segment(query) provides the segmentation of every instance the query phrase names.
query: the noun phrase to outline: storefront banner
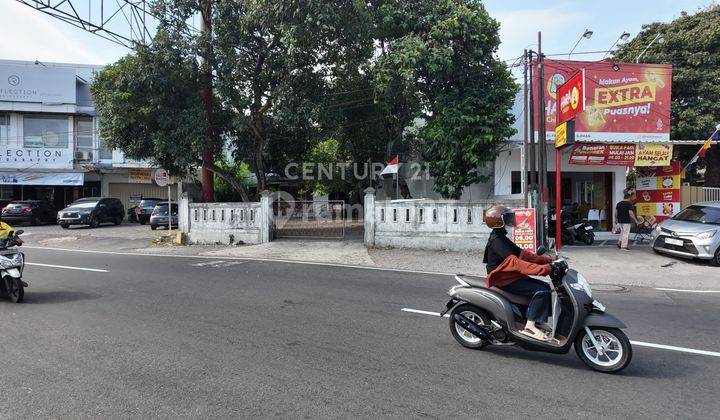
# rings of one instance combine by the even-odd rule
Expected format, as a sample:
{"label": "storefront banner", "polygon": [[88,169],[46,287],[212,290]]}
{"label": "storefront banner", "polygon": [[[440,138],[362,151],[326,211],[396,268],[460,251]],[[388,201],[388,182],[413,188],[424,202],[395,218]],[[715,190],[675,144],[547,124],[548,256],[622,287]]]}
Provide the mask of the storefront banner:
{"label": "storefront banner", "polygon": [[641,167],[637,169],[636,186],[636,205],[638,215],[648,218],[653,218],[658,221],[661,221],[677,214],[680,210],[680,176],[681,168],[679,162],[673,162],[669,165],[660,167]]}
{"label": "storefront banner", "polygon": [[[557,102],[558,86],[565,84],[574,75],[584,69],[585,73],[584,97],[586,106],[584,111],[575,116],[576,126],[576,141],[598,142],[619,141],[669,141],[670,119],[672,65],[624,63],[616,63],[608,61],[592,62],[553,60],[546,60],[544,62],[544,78],[540,87],[545,90],[545,123],[547,139],[554,142],[555,129],[559,112]],[[538,79],[533,79],[533,90],[538,93]],[[536,113],[536,121],[540,120],[540,115]]]}
{"label": "storefront banner", "polygon": [[569,163],[579,165],[605,165],[607,161],[608,150],[607,145],[603,144],[585,143],[576,143],[573,147],[570,157]]}
{"label": "storefront banner", "polygon": [[608,151],[606,164],[614,166],[633,166],[635,161],[636,149],[636,144],[609,144],[607,147]]}
{"label": "storefront banner", "polygon": [[30,65],[0,64],[0,101],[49,103],[56,104],[76,104],[76,73],[74,68],[62,67],[47,67],[34,64]]}
{"label": "storefront banner", "polygon": [[673,151],[673,144],[649,143],[642,143],[637,145],[634,166],[669,166]]}
{"label": "storefront banner", "polygon": [[536,251],[536,216],[535,209],[531,208],[519,208],[513,210],[515,217],[515,226],[513,230],[512,239],[515,244],[522,249],[534,252]]}
{"label": "storefront banner", "polygon": [[151,184],[153,179],[151,177],[152,173],[152,169],[134,168],[130,168],[128,174],[128,183]]}
{"label": "storefront banner", "polygon": [[82,186],[84,183],[84,173],[44,173],[22,172],[2,172],[0,175],[0,184],[5,185],[37,185],[60,186],[66,185],[69,186]]}
{"label": "storefront banner", "polygon": [[34,148],[29,148],[10,146],[0,146],[0,167],[6,168],[19,169],[27,168],[30,169],[73,169],[73,165],[72,146],[65,148],[48,148],[42,147]]}

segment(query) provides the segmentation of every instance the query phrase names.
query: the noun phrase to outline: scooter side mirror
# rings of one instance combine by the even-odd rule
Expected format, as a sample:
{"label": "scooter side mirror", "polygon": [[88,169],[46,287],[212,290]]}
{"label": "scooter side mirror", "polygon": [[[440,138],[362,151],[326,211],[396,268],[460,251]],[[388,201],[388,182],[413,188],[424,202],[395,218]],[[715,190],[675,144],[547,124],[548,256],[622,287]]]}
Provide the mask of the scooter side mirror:
{"label": "scooter side mirror", "polygon": [[544,245],[540,245],[537,249],[536,254],[539,255],[543,255],[547,253],[547,249]]}
{"label": "scooter side mirror", "polygon": [[22,235],[24,232],[25,231],[21,229],[14,232],[16,233],[14,234],[18,235]]}

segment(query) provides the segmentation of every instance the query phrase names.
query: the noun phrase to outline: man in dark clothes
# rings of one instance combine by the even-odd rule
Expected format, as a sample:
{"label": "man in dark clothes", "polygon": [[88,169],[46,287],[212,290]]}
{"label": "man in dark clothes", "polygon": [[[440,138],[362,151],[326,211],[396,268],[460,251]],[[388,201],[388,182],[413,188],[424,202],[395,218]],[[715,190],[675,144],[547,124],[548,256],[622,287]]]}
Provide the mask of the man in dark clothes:
{"label": "man in dark clothes", "polygon": [[626,190],[624,194],[624,200],[620,201],[616,206],[615,223],[620,225],[620,238],[617,245],[621,250],[628,250],[629,235],[632,227],[632,223],[639,224],[635,211],[635,207],[631,201],[632,197],[631,191]]}
{"label": "man in dark clothes", "polygon": [[530,297],[530,301],[527,311],[527,322],[522,333],[536,339],[545,340],[546,336],[541,330],[537,328],[536,323],[546,323],[548,317],[551,297],[550,288],[547,283],[528,277],[532,275],[541,276],[549,275],[552,269],[551,265],[552,259],[521,249],[507,237],[506,226],[515,226],[514,213],[506,207],[497,205],[489,208],[484,215],[484,220],[487,226],[493,229],[489,238],[484,255],[488,275],[487,279],[488,287],[497,287],[510,293]]}

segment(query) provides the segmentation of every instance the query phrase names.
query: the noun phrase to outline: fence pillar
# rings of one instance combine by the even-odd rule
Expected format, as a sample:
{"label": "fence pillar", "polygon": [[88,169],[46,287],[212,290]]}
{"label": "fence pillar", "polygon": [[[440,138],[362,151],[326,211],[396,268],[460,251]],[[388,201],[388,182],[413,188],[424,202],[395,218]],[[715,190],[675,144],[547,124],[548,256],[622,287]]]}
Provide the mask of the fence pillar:
{"label": "fence pillar", "polygon": [[365,195],[364,198],[364,242],[367,247],[373,247],[375,244],[375,189],[371,187],[364,190]]}
{"label": "fence pillar", "polygon": [[259,224],[260,234],[260,242],[265,243],[271,241],[272,223],[272,201],[271,199],[272,193],[266,190],[261,193],[260,204]]}
{"label": "fence pillar", "polygon": [[188,233],[190,229],[190,217],[189,204],[190,200],[187,192],[183,192],[179,197],[178,208],[178,226],[180,231],[184,233]]}

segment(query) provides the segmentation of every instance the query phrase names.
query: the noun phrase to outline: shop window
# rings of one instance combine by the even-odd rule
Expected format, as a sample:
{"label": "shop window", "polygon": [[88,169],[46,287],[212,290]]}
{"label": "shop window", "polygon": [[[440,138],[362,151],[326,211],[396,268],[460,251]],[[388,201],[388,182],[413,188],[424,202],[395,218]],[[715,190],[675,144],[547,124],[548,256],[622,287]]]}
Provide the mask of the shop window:
{"label": "shop window", "polygon": [[518,194],[522,193],[522,190],[521,175],[520,171],[512,171],[511,176],[511,193],[514,194]]}
{"label": "shop window", "polygon": [[10,124],[9,115],[0,113],[0,145],[5,146],[8,144],[9,134],[9,128]]}
{"label": "shop window", "polygon": [[14,198],[13,195],[13,186],[11,185],[0,185],[0,199],[5,200],[11,200]]}
{"label": "shop window", "polygon": [[76,152],[76,160],[81,161],[93,161],[93,144],[94,134],[93,117],[78,117],[77,120]]}
{"label": "shop window", "polygon": [[24,147],[29,148],[67,148],[69,143],[68,140],[69,136],[68,127],[68,117],[64,116],[38,115],[23,115],[23,139]]}
{"label": "shop window", "polygon": [[99,159],[106,160],[111,160],[112,158],[112,149],[104,138],[100,137],[99,140],[99,150],[98,148]]}

